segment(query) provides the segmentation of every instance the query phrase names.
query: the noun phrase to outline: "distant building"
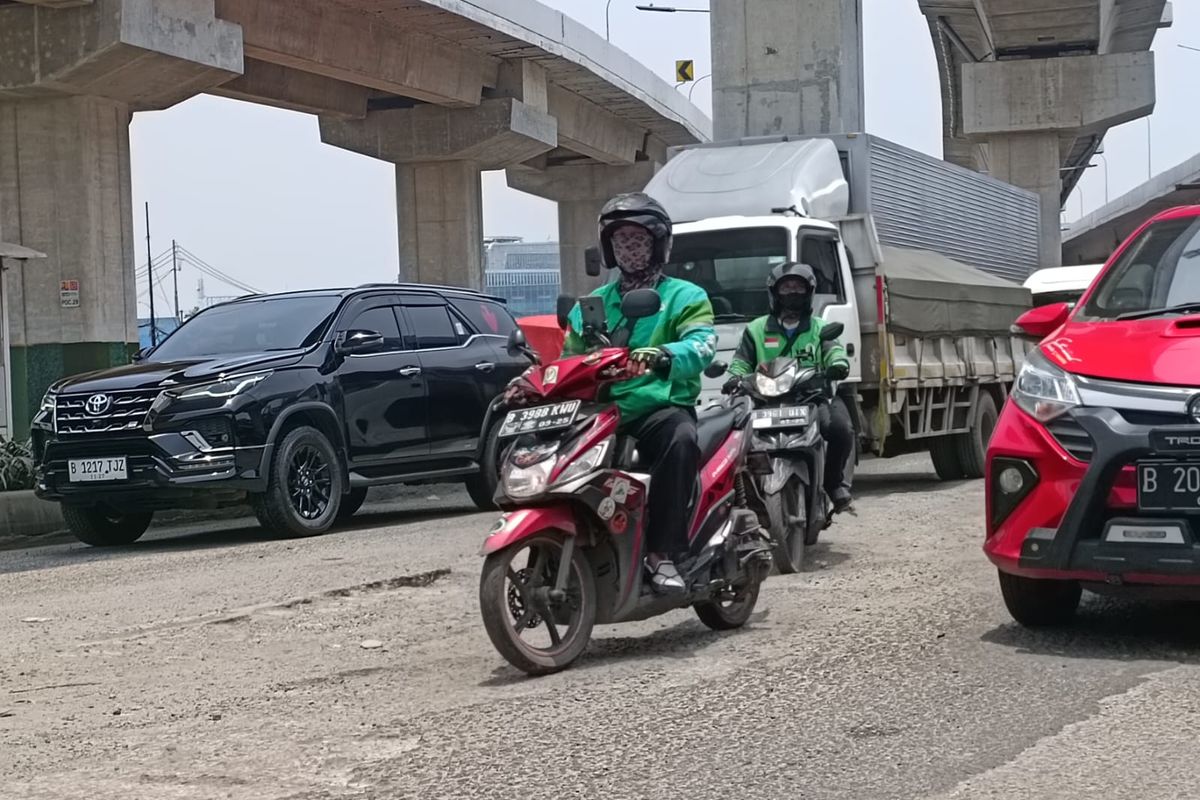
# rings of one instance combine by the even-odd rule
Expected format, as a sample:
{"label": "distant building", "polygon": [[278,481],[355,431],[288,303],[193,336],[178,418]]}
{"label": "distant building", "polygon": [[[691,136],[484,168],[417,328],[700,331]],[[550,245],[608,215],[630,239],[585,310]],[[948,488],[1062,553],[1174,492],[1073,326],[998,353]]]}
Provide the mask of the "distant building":
{"label": "distant building", "polygon": [[511,313],[520,316],[554,313],[561,284],[559,264],[559,246],[557,242],[525,242],[519,237],[491,237],[485,240],[486,263],[485,286],[488,292],[506,299]]}

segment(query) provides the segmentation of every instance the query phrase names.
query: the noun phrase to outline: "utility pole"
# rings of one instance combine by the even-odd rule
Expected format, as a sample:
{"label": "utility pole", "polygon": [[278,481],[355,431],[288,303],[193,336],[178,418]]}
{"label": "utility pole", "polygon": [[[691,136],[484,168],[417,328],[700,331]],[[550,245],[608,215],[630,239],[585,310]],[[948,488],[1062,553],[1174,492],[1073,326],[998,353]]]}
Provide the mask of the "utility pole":
{"label": "utility pole", "polygon": [[147,200],[145,206],[147,254],[150,318],[150,328],[151,346],[156,347],[158,342],[155,309],[153,264],[151,246],[149,204]]}
{"label": "utility pole", "polygon": [[181,324],[180,313],[179,300],[178,279],[179,269],[177,261],[177,245],[175,240],[172,240],[172,256],[174,289],[174,305],[176,325]]}

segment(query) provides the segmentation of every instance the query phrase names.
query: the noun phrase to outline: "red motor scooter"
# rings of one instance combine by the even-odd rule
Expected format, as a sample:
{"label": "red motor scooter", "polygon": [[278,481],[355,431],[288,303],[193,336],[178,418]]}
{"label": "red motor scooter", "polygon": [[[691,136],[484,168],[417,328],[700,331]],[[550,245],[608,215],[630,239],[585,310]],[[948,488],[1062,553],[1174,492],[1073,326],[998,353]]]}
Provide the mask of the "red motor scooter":
{"label": "red motor scooter", "polygon": [[[644,566],[647,493],[653,490],[632,438],[616,434],[621,420],[615,405],[598,401],[605,385],[627,378],[629,332],[636,320],[657,314],[660,304],[658,293],[647,289],[628,293],[621,309],[627,321],[611,334],[606,329],[603,309],[588,298],[581,302],[587,354],[532,367],[523,377],[526,405],[510,411],[498,429],[503,453],[496,502],[506,513],[496,522],[480,552],[486,557],[480,581],[481,614],[490,639],[504,658],[528,674],[546,674],[565,669],[586,650],[594,624],[640,620],[691,605],[705,625],[718,630],[740,628],[750,617],[771,564],[770,539],[747,504],[750,399],[730,398],[725,405],[702,411],[697,422],[702,465],[690,508],[679,509],[689,517],[690,554],[675,565],[687,584],[686,592],[660,594],[653,591]],[[510,336],[510,349],[526,349],[520,329]],[[718,364],[708,369],[711,377],[719,376],[726,368]]]}

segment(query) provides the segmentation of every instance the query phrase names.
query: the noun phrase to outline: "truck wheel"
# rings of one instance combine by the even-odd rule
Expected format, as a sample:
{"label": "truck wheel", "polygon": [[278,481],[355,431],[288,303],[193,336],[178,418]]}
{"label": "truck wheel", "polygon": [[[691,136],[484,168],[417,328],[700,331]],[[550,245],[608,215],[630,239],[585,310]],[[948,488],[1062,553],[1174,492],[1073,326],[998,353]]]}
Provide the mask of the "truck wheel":
{"label": "truck wheel", "polygon": [[959,459],[957,436],[942,436],[931,439],[929,445],[929,453],[938,478],[944,481],[960,480],[965,477]]}
{"label": "truck wheel", "polygon": [[267,491],[251,498],[255,513],[263,527],[285,536],[300,537],[316,535],[326,532],[336,521],[343,494],[343,477],[336,451],[325,436],[317,429],[305,426],[290,431],[276,448],[272,461]]}
{"label": "truck wheel", "polygon": [[958,448],[958,460],[963,476],[968,479],[981,479],[985,476],[987,447],[998,421],[998,411],[991,394],[981,390],[976,408],[976,412],[969,431],[956,437]]}
{"label": "truck wheel", "polygon": [[345,522],[351,519],[360,509],[365,501],[368,491],[367,487],[352,488],[347,494],[343,494],[337,516],[337,522]]}
{"label": "truck wheel", "polygon": [[68,528],[81,542],[98,547],[126,545],[135,542],[146,532],[152,520],[153,512],[133,513],[119,513],[105,506],[84,507],[64,504],[61,508],[62,514]]}
{"label": "truck wheel", "polygon": [[497,434],[498,423],[490,426],[487,433],[480,462],[480,472],[466,479],[465,483],[468,494],[475,505],[480,511],[491,511],[497,509],[494,499],[499,480],[500,459],[502,454]]}
{"label": "truck wheel", "polygon": [[1075,614],[1081,599],[1081,587],[1077,582],[1045,579],[1031,579],[1002,572],[998,573],[1002,597],[1012,618],[1025,627],[1039,627],[1060,626],[1068,623]]}

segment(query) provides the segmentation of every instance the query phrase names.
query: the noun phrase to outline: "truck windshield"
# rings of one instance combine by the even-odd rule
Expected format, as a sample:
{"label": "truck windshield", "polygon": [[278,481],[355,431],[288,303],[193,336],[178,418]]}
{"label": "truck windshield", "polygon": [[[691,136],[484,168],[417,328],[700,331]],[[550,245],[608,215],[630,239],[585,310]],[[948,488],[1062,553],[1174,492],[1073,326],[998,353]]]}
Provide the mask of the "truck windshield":
{"label": "truck windshield", "polygon": [[764,227],[681,234],[676,236],[673,243],[670,262],[665,269],[666,274],[691,281],[706,290],[712,302],[718,321],[733,321],[750,319],[768,313],[766,286],[770,270],[788,260],[790,231],[782,227]]}
{"label": "truck windshield", "polygon": [[1200,305],[1200,216],[1160,221],[1148,228],[1128,246],[1117,262],[1102,276],[1090,298],[1076,318],[1081,321],[1110,320],[1120,318],[1145,318],[1189,311]]}
{"label": "truck windshield", "polygon": [[295,296],[236,302],[205,310],[180,327],[149,356],[150,361],[172,361],[206,356],[302,349],[318,342],[341,300],[336,296]]}

